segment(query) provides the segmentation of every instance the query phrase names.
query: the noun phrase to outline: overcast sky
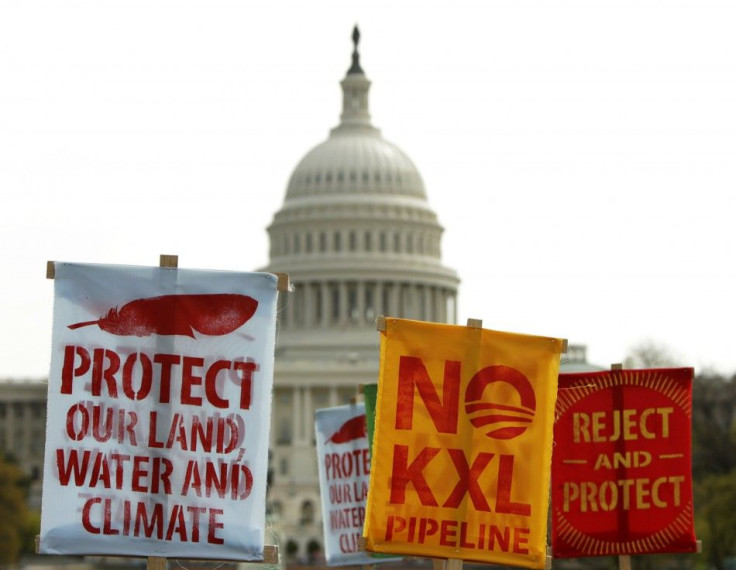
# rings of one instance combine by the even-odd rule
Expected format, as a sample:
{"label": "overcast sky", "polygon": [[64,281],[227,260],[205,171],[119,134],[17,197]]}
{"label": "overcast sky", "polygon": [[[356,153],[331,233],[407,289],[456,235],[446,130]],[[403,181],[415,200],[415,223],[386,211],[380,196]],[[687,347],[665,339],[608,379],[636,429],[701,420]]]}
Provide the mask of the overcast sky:
{"label": "overcast sky", "polygon": [[461,276],[459,318],[482,318],[486,328],[560,337],[588,345],[589,360],[604,366],[621,361],[632,347],[649,340],[667,346],[682,364],[736,373],[736,4],[731,0],[502,0],[411,2],[180,0],[3,0],[0,4],[0,190],[3,196],[0,378],[41,378],[47,375],[50,349],[53,282],[45,279],[46,260],[155,265],[161,252],[179,254],[179,267],[252,270],[268,263],[267,225],[281,205],[290,173],[307,151],[324,140],[340,117],[340,83],[350,63],[352,25],[361,25],[361,65],[373,83],[370,96],[372,118],[386,138],[407,152],[422,173],[430,202],[444,227],[443,260]]}

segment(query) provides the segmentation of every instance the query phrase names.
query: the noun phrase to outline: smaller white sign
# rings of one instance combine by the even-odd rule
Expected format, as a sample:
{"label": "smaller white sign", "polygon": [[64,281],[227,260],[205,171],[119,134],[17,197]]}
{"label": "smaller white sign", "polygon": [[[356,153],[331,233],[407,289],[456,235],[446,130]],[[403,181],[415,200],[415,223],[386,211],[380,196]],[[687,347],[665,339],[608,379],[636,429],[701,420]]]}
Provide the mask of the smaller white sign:
{"label": "smaller white sign", "polygon": [[315,414],[315,424],[326,562],[330,566],[360,565],[399,560],[400,558],[377,557],[361,549],[361,543],[370,473],[370,453],[366,427],[365,407],[363,403],[318,410]]}

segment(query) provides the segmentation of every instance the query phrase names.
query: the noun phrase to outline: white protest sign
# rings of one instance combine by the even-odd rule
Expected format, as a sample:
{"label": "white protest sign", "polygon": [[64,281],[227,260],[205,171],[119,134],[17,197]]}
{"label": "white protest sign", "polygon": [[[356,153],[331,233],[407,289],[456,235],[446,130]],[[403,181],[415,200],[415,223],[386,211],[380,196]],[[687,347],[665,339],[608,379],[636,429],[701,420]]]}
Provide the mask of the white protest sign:
{"label": "white protest sign", "polygon": [[[326,560],[328,565],[361,565],[382,562],[381,558],[364,551],[360,548],[370,473],[370,454],[366,428],[365,407],[363,403],[318,410],[315,414],[316,444],[317,449]],[[393,557],[384,561],[394,561],[400,559]]]}
{"label": "white protest sign", "polygon": [[266,274],[141,267],[56,263],[53,337],[49,386],[40,552],[48,554],[116,554],[146,556],[257,560],[263,559],[266,481],[273,372],[277,276]]}

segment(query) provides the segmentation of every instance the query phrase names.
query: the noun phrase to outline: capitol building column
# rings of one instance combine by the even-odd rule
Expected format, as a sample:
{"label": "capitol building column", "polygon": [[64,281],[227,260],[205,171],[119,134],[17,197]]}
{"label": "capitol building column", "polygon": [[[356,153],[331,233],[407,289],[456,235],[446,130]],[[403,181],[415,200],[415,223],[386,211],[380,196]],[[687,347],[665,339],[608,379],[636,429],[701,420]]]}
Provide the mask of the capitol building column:
{"label": "capitol building column", "polygon": [[384,291],[384,283],[381,281],[376,281],[374,289],[374,318],[380,315],[387,315],[382,303]]}
{"label": "capitol building column", "polygon": [[360,326],[366,322],[366,310],[365,295],[366,287],[364,282],[359,281],[356,288],[357,302],[357,321]]}
{"label": "capitol building column", "polygon": [[304,284],[304,320],[303,324],[307,327],[311,327],[315,323],[314,312],[313,287],[312,282],[308,282]]}
{"label": "capitol building column", "polygon": [[318,316],[320,326],[325,327],[329,326],[329,309],[330,305],[329,298],[329,290],[327,282],[322,281],[319,286],[319,294],[321,298],[320,309],[320,313]]}

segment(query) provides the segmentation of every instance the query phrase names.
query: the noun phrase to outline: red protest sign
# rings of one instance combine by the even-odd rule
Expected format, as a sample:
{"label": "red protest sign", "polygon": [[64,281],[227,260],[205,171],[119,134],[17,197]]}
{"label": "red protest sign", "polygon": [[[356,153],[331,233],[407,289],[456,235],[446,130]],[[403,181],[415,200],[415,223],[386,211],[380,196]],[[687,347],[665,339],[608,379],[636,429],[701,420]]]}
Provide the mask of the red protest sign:
{"label": "red protest sign", "polygon": [[552,469],[552,544],[554,557],[570,557],[695,551],[691,473],[691,411],[693,370],[689,368],[643,370],[619,370],[559,375]]}

